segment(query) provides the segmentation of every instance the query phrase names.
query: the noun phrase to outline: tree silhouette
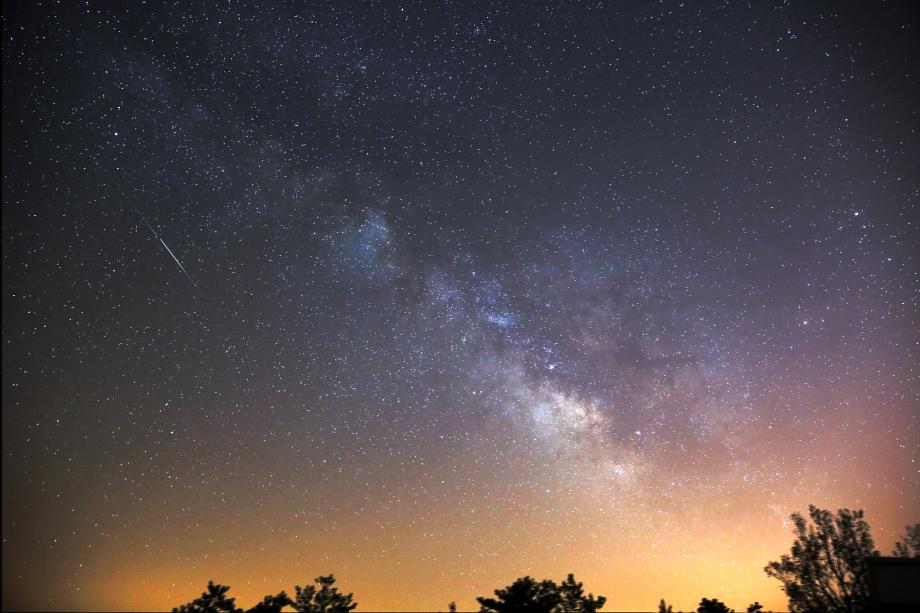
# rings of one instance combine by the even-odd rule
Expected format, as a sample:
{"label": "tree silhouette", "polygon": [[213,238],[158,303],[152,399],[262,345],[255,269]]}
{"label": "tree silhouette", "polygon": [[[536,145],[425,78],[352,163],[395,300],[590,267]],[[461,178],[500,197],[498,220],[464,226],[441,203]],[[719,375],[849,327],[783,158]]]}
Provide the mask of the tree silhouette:
{"label": "tree silhouette", "polygon": [[298,613],[347,613],[357,607],[357,603],[353,602],[353,593],[345,594],[340,593],[337,588],[333,587],[336,579],[331,575],[316,577],[315,582],[321,587],[317,590],[313,584],[303,588],[295,585],[295,599],[290,603]]}
{"label": "tree silhouette", "polygon": [[763,605],[756,601],[749,605],[747,609],[747,613],[759,613],[763,611]]}
{"label": "tree silhouette", "polygon": [[659,603],[658,609],[658,613],[673,613],[673,609],[671,605],[667,605],[664,599],[662,598]]}
{"label": "tree silhouette", "polygon": [[182,605],[173,609],[171,613],[243,613],[243,610],[235,606],[235,599],[226,597],[229,586],[214,584],[213,581],[209,581],[206,591],[198,598],[187,604]]}
{"label": "tree silhouette", "polygon": [[269,595],[253,607],[245,611],[235,606],[235,599],[226,597],[229,587],[209,581],[207,589],[201,596],[190,603],[172,609],[172,613],[280,613],[283,607],[294,604],[283,591],[276,595]]}
{"label": "tree silhouette", "polygon": [[273,596],[271,595],[265,596],[262,601],[246,611],[246,613],[281,613],[282,609],[286,606],[295,604],[283,590],[278,594]]}
{"label": "tree silhouette", "polygon": [[698,606],[697,613],[734,613],[734,609],[729,609],[726,605],[717,599],[711,599],[703,598]]}
{"label": "tree silhouette", "polygon": [[558,587],[561,598],[560,602],[555,611],[559,613],[595,613],[603,607],[606,601],[605,596],[599,596],[595,599],[593,594],[584,595],[583,584],[575,581],[574,576],[571,572],[567,577]]}
{"label": "tree silhouette", "polygon": [[789,554],[781,556],[780,561],[770,562],[765,568],[765,573],[781,582],[789,600],[790,613],[859,613],[869,610],[870,602],[866,558],[879,555],[861,510],[838,509],[836,517],[829,511],[809,506],[810,523],[800,514],[794,513],[791,517],[795,527],[796,537]]}
{"label": "tree silhouette", "polygon": [[448,606],[448,609],[449,613],[456,613],[457,611],[457,607],[455,602],[451,601]]}
{"label": "tree silhouette", "polygon": [[896,543],[893,555],[897,557],[908,558],[920,558],[920,522],[906,526],[906,535],[903,540]]}
{"label": "tree silhouette", "polygon": [[559,586],[552,580],[537,581],[531,577],[527,576],[518,579],[505,588],[493,591],[497,598],[477,597],[481,613],[597,613],[605,604],[606,598],[602,596],[585,595],[582,583],[576,581],[573,574],[569,574]]}
{"label": "tree silhouette", "polygon": [[551,613],[561,601],[561,597],[558,587],[553,581],[549,580],[538,582],[529,576],[525,576],[516,580],[507,588],[493,590],[497,598],[477,597],[481,613]]}

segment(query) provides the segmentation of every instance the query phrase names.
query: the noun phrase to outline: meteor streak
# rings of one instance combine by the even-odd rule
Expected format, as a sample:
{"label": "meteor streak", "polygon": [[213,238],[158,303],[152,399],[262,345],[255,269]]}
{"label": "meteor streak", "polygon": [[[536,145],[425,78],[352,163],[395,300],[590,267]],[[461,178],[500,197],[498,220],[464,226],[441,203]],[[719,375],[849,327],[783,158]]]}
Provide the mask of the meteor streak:
{"label": "meteor streak", "polygon": [[156,239],[160,242],[178,266],[182,272],[192,283],[194,286],[195,282],[180,261],[153,227],[137,207],[133,207],[134,210],[140,217],[153,234]]}

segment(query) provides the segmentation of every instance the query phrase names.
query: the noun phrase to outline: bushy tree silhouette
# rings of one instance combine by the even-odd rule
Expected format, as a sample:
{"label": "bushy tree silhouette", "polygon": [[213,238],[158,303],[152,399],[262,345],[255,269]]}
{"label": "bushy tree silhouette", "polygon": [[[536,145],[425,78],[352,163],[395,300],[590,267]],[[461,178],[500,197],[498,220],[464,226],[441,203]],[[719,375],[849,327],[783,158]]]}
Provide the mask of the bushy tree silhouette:
{"label": "bushy tree silhouette", "polygon": [[206,591],[198,598],[187,604],[182,605],[173,609],[172,613],[243,613],[243,610],[235,606],[235,599],[226,597],[229,586],[220,585],[209,581]]}
{"label": "bushy tree silhouette", "polygon": [[552,580],[537,581],[528,575],[516,580],[507,588],[493,590],[496,598],[477,597],[481,613],[551,613],[560,602],[561,598],[558,587]]}
{"label": "bushy tree silhouette", "polygon": [[763,605],[756,601],[749,605],[745,613],[761,613],[763,610]]}
{"label": "bushy tree silhouette", "polygon": [[734,610],[729,608],[722,602],[717,599],[711,599],[703,598],[698,606],[697,613],[734,613]]}
{"label": "bushy tree silhouette", "polygon": [[300,613],[348,613],[357,606],[351,593],[347,594],[340,593],[337,588],[333,587],[336,579],[331,575],[317,577],[314,582],[319,585],[319,590],[313,584],[305,587],[295,586],[295,599],[290,604]]}
{"label": "bushy tree silhouette", "polygon": [[836,516],[829,511],[809,506],[810,523],[800,514],[794,513],[791,517],[795,527],[796,537],[789,554],[781,556],[780,561],[770,562],[765,568],[765,573],[781,582],[789,600],[790,613],[861,613],[870,609],[866,558],[879,555],[861,510],[838,509]]}
{"label": "bushy tree silhouette", "polygon": [[602,596],[585,595],[582,583],[575,581],[573,574],[569,574],[559,586],[552,580],[538,581],[528,576],[520,578],[505,588],[494,590],[496,598],[477,597],[481,613],[597,613],[605,604],[606,598]]}
{"label": "bushy tree silhouette", "polygon": [[920,522],[906,526],[906,534],[903,540],[897,542],[892,555],[904,558],[920,558]]}
{"label": "bushy tree silhouette", "polygon": [[281,613],[282,609],[286,606],[294,604],[292,600],[288,597],[286,593],[282,591],[278,594],[273,596],[271,595],[265,596],[262,601],[246,611],[246,613]]}

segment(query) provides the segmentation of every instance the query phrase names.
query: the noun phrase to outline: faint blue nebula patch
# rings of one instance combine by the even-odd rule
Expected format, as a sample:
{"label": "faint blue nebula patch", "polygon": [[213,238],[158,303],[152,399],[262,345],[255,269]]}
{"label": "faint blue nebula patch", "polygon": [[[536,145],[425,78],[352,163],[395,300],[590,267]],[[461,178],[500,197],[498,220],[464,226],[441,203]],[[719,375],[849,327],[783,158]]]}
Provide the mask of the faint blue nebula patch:
{"label": "faint blue nebula patch", "polygon": [[402,273],[390,227],[382,213],[369,209],[363,218],[346,222],[341,228],[327,237],[332,249],[336,264],[349,273],[353,278],[375,286],[382,286],[390,283]]}

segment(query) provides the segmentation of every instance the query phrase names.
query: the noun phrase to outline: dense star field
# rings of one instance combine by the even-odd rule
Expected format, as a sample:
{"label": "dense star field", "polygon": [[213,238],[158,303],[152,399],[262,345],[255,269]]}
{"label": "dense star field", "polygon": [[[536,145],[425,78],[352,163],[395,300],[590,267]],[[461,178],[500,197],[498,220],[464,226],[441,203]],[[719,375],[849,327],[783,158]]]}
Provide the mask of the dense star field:
{"label": "dense star field", "polygon": [[887,551],[920,509],[918,194],[920,190],[920,11],[915,3],[660,2],[580,3],[364,2],[212,3],[8,2],[3,17],[2,593],[4,609],[167,609],[197,596],[210,578],[231,585],[240,605],[332,572],[365,610],[474,610],[475,598],[526,574],[560,580],[568,571],[610,600],[605,610],[651,610],[661,597],[686,610],[708,595],[741,609],[753,600],[785,610],[785,597],[762,569],[792,544],[788,515],[812,505],[865,509],[880,549]]}

